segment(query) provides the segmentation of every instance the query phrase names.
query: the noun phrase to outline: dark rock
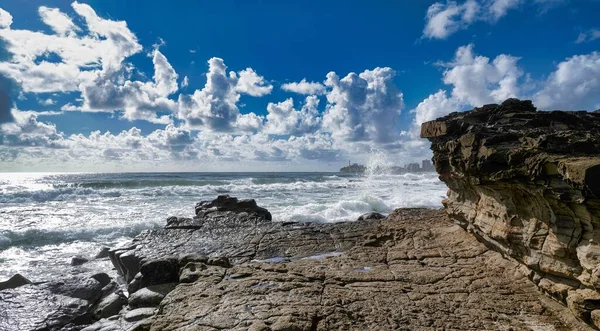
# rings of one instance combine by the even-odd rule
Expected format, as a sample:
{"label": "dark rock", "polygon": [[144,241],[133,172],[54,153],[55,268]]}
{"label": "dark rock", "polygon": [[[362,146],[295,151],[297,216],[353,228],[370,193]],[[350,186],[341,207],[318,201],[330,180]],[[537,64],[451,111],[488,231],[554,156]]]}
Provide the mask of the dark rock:
{"label": "dark rock", "polygon": [[372,213],[368,213],[361,215],[358,219],[358,221],[375,220],[381,219],[385,218],[385,216],[379,213],[375,212],[370,212]]}
{"label": "dark rock", "polygon": [[141,287],[146,287],[152,285],[177,282],[179,277],[179,269],[178,260],[174,258],[164,258],[153,260],[143,263],[140,269],[141,276]]}
{"label": "dark rock", "polygon": [[[65,326],[69,324],[79,325],[85,322],[89,322],[88,316],[92,305],[89,301],[54,293],[47,288],[29,284],[13,289],[7,289],[0,292],[0,330],[65,330]],[[78,319],[81,323],[75,323]]]}
{"label": "dark rock", "polygon": [[267,209],[258,206],[254,199],[238,200],[237,198],[226,195],[221,195],[212,201],[203,201],[196,205],[196,216],[202,216],[217,211],[227,211],[237,213],[250,213],[258,215],[266,220],[271,221],[272,217],[270,213]]}
{"label": "dark rock", "polygon": [[134,293],[135,292],[141,288],[141,281],[142,277],[141,273],[137,273],[139,274],[136,274],[133,280],[128,284],[127,289],[130,294]]}
{"label": "dark rock", "polygon": [[71,266],[78,266],[83,264],[89,262],[89,259],[80,256],[76,256],[71,259]]}
{"label": "dark rock", "polygon": [[177,283],[167,283],[169,284],[164,284],[149,286],[141,289],[137,291],[129,297],[128,304],[131,308],[150,307],[155,307],[159,305],[163,298],[177,286]]}
{"label": "dark rock", "polygon": [[109,254],[110,248],[106,247],[103,247],[95,256],[94,258],[96,259],[100,259],[104,258],[109,257]]}
{"label": "dark rock", "polygon": [[118,314],[121,309],[128,301],[126,297],[121,294],[116,293],[112,293],[102,300],[98,305],[94,311],[94,315],[97,319],[106,318]]}
{"label": "dark rock", "polygon": [[0,291],[7,289],[11,289],[19,287],[24,285],[31,284],[31,282],[23,276],[19,274],[15,274],[10,278],[6,281],[0,282]]}
{"label": "dark rock", "polygon": [[105,273],[98,273],[94,274],[90,277],[96,280],[100,283],[101,287],[105,287],[107,285],[111,282],[111,279],[109,275]]}
{"label": "dark rock", "polygon": [[40,287],[47,289],[52,293],[85,300],[92,302],[92,303],[98,300],[101,297],[103,285],[95,279],[84,276],[70,276],[57,281],[53,281],[41,284]]}
{"label": "dark rock", "polygon": [[522,263],[534,274],[532,278],[541,289],[562,302],[566,302],[576,315],[589,320],[589,314],[596,306],[586,310],[581,307],[596,299],[595,289],[600,288],[600,114],[580,111],[574,112],[559,111],[537,112],[531,102],[509,99],[501,105],[490,105],[467,112],[456,113],[422,124],[421,135],[432,142],[433,160],[441,179],[449,188],[447,199],[443,202],[447,213],[463,227],[469,230],[488,245]]}

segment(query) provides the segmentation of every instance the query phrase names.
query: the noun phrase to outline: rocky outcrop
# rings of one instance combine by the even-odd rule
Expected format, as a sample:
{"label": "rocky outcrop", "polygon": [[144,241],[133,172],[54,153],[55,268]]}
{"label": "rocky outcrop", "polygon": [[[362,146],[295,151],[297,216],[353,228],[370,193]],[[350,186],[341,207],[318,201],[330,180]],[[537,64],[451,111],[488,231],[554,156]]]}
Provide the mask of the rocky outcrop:
{"label": "rocky outcrop", "polygon": [[[164,229],[145,232],[138,236],[130,246],[109,252],[123,276],[130,275],[128,304],[117,314],[100,320],[83,330],[273,330],[411,330],[420,329],[493,330],[520,329],[588,330],[586,326],[568,313],[568,309],[540,294],[535,287],[519,270],[522,266],[489,249],[449,219],[441,210],[401,209],[382,219],[379,215],[368,215],[361,221],[331,224],[317,223],[281,223],[268,221],[265,213],[235,206],[235,199],[220,196],[214,203],[200,203],[195,218],[169,218]],[[214,208],[218,201],[228,200],[234,205]]]}
{"label": "rocky outcrop", "polygon": [[434,163],[442,181],[448,185],[448,197],[444,202],[447,214],[491,247],[527,266],[530,278],[543,290],[570,307],[576,315],[591,323],[598,319],[600,304],[600,242],[600,113],[555,111],[547,112],[537,111],[530,101],[510,99],[499,105],[488,105],[466,112],[454,113],[422,125],[421,136],[430,140]]}

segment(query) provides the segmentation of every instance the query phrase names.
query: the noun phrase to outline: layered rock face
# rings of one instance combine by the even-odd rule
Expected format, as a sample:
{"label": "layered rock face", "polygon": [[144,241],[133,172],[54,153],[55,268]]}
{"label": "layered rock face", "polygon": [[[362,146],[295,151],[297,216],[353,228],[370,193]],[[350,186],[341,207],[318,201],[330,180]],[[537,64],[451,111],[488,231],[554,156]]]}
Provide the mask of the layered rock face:
{"label": "layered rock face", "polygon": [[448,197],[444,202],[448,215],[477,236],[488,245],[526,265],[529,269],[531,279],[543,290],[569,306],[577,316],[591,323],[600,314],[600,296],[597,291],[600,287],[600,113],[555,111],[549,112],[537,111],[530,101],[510,99],[499,105],[489,105],[466,112],[454,113],[422,125],[421,136],[430,140],[436,169],[449,188]]}

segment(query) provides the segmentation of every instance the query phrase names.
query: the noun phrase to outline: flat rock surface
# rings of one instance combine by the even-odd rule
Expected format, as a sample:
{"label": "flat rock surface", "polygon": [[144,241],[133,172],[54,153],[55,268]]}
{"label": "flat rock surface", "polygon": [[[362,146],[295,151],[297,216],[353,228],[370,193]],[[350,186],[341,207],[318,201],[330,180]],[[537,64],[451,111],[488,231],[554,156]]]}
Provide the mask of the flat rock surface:
{"label": "flat rock surface", "polygon": [[[309,236],[300,230],[295,237],[278,226],[279,233],[271,231],[257,236],[263,238],[252,245],[252,258],[227,268],[212,266],[198,273],[198,279],[194,283],[180,284],[165,297],[152,321],[152,330],[436,330],[588,330],[587,326],[572,316],[568,309],[540,293],[534,284],[525,277],[518,263],[504,259],[499,253],[489,250],[472,236],[447,218],[442,211],[419,209],[400,209],[383,220],[327,225],[316,225],[311,229],[324,236]],[[272,254],[257,253],[267,244]]]}

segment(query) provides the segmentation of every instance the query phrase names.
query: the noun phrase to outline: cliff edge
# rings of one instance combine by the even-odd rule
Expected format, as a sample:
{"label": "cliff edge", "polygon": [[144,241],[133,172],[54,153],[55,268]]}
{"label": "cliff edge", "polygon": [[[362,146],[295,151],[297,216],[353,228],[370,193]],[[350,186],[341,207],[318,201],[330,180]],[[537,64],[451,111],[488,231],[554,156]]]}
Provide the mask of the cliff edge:
{"label": "cliff edge", "polygon": [[449,216],[487,245],[527,266],[529,278],[542,290],[567,306],[580,318],[600,327],[600,218],[600,112],[537,111],[532,102],[509,99],[500,105],[494,104],[459,113],[454,113],[422,125],[421,137],[430,139],[434,163],[441,180],[448,186],[448,197],[443,203]]}

